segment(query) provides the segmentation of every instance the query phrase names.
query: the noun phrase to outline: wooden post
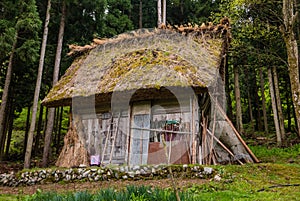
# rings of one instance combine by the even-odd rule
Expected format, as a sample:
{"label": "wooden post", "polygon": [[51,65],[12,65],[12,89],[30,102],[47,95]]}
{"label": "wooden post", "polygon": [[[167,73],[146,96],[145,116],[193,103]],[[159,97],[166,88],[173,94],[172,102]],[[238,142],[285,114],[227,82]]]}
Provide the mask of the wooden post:
{"label": "wooden post", "polygon": [[194,119],[195,121],[194,114],[194,97],[190,97],[190,104],[191,120],[191,129],[190,127],[192,135],[191,141],[192,155],[192,164],[195,164],[195,149],[194,145],[195,137],[195,124]]}
{"label": "wooden post", "polygon": [[204,118],[204,114],[203,116],[202,114],[203,118],[202,122],[203,121],[202,125],[203,129],[202,136],[202,160],[203,161],[202,164],[206,164],[205,158],[206,154],[206,141],[207,125],[207,121],[205,117]]}
{"label": "wooden post", "polygon": [[129,156],[130,156],[129,152],[130,148],[129,150],[130,141],[131,121],[131,105],[129,105],[128,110],[128,118],[127,127],[128,125],[127,130],[126,138],[125,153],[125,164],[128,165],[129,165]]}

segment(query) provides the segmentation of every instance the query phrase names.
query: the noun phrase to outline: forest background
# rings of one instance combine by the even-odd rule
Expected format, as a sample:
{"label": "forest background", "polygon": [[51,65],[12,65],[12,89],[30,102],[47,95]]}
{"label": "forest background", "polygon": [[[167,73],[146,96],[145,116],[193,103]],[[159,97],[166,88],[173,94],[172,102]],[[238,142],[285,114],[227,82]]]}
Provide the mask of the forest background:
{"label": "forest background", "polygon": [[[70,107],[62,107],[51,110],[42,106],[40,102],[50,90],[52,86],[74,60],[74,56],[68,56],[70,44],[83,45],[90,44],[94,38],[108,38],[124,32],[140,28],[154,28],[159,24],[157,9],[158,1],[152,0],[51,0],[1,0],[0,5],[1,12],[0,17],[0,92],[2,96],[0,115],[0,158],[2,162],[7,160],[25,162],[25,167],[29,167],[35,161],[43,161],[39,165],[48,166],[55,160],[63,145],[63,138],[68,128]],[[249,143],[261,140],[265,144],[275,145],[281,147],[289,146],[299,142],[299,131],[298,94],[296,85],[299,85],[298,50],[297,42],[300,38],[300,16],[296,14],[300,6],[295,1],[253,0],[166,0],[166,23],[172,25],[188,25],[217,23],[225,16],[230,17],[232,38],[230,49],[227,55],[226,89],[227,95],[227,112],[229,117],[235,124],[238,130]]]}

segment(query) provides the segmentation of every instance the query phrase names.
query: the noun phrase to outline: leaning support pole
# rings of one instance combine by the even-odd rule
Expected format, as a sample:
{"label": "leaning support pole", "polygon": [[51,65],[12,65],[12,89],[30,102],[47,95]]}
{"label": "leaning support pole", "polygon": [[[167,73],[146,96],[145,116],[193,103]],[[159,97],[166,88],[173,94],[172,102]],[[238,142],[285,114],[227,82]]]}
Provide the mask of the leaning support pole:
{"label": "leaning support pole", "polygon": [[247,151],[250,155],[254,161],[254,162],[258,163],[260,162],[256,157],[251,150],[246,144],[245,142],[240,135],[230,120],[227,116],[225,112],[221,107],[217,101],[216,103],[216,101],[210,93],[209,94],[210,96],[212,101],[214,102],[222,115],[226,120],[233,130],[235,134],[242,144]]}

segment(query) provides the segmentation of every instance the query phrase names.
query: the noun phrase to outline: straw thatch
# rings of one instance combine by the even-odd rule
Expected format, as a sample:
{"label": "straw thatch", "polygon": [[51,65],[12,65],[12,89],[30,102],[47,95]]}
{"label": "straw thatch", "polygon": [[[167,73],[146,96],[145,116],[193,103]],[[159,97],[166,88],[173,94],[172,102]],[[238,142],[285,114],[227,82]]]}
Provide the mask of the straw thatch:
{"label": "straw thatch", "polygon": [[87,97],[95,95],[99,97],[108,95],[115,91],[125,91],[141,89],[159,89],[163,87],[175,87],[179,86],[183,87],[204,88],[208,87],[218,74],[223,71],[221,68],[229,36],[229,21],[223,20],[220,25],[214,26],[210,24],[206,25],[198,26],[162,27],[161,29],[142,29],[119,35],[115,38],[99,40],[95,39],[93,43],[82,47],[74,45],[70,46],[71,50],[69,54],[77,57],[69,68],[65,74],[49,93],[43,101],[43,105],[50,106],[71,105],[72,98],[77,97]]}

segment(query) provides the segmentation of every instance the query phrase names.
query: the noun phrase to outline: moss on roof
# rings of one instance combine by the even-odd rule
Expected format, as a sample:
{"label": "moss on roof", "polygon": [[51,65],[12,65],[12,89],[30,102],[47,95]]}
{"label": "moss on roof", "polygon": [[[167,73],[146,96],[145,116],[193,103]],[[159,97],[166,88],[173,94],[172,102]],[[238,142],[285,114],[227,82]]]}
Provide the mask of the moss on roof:
{"label": "moss on roof", "polygon": [[70,105],[73,97],[85,97],[93,95],[99,96],[117,91],[154,88],[158,89],[165,86],[178,86],[182,87],[191,86],[197,88],[207,88],[219,72],[220,65],[223,57],[225,42],[223,32],[219,30],[212,35],[211,33],[198,31],[194,32],[182,32],[166,29],[159,29],[147,30],[143,29],[108,40],[100,43],[94,47],[89,46],[80,55],[69,68],[66,73],[47,95],[42,104],[49,106]]}

